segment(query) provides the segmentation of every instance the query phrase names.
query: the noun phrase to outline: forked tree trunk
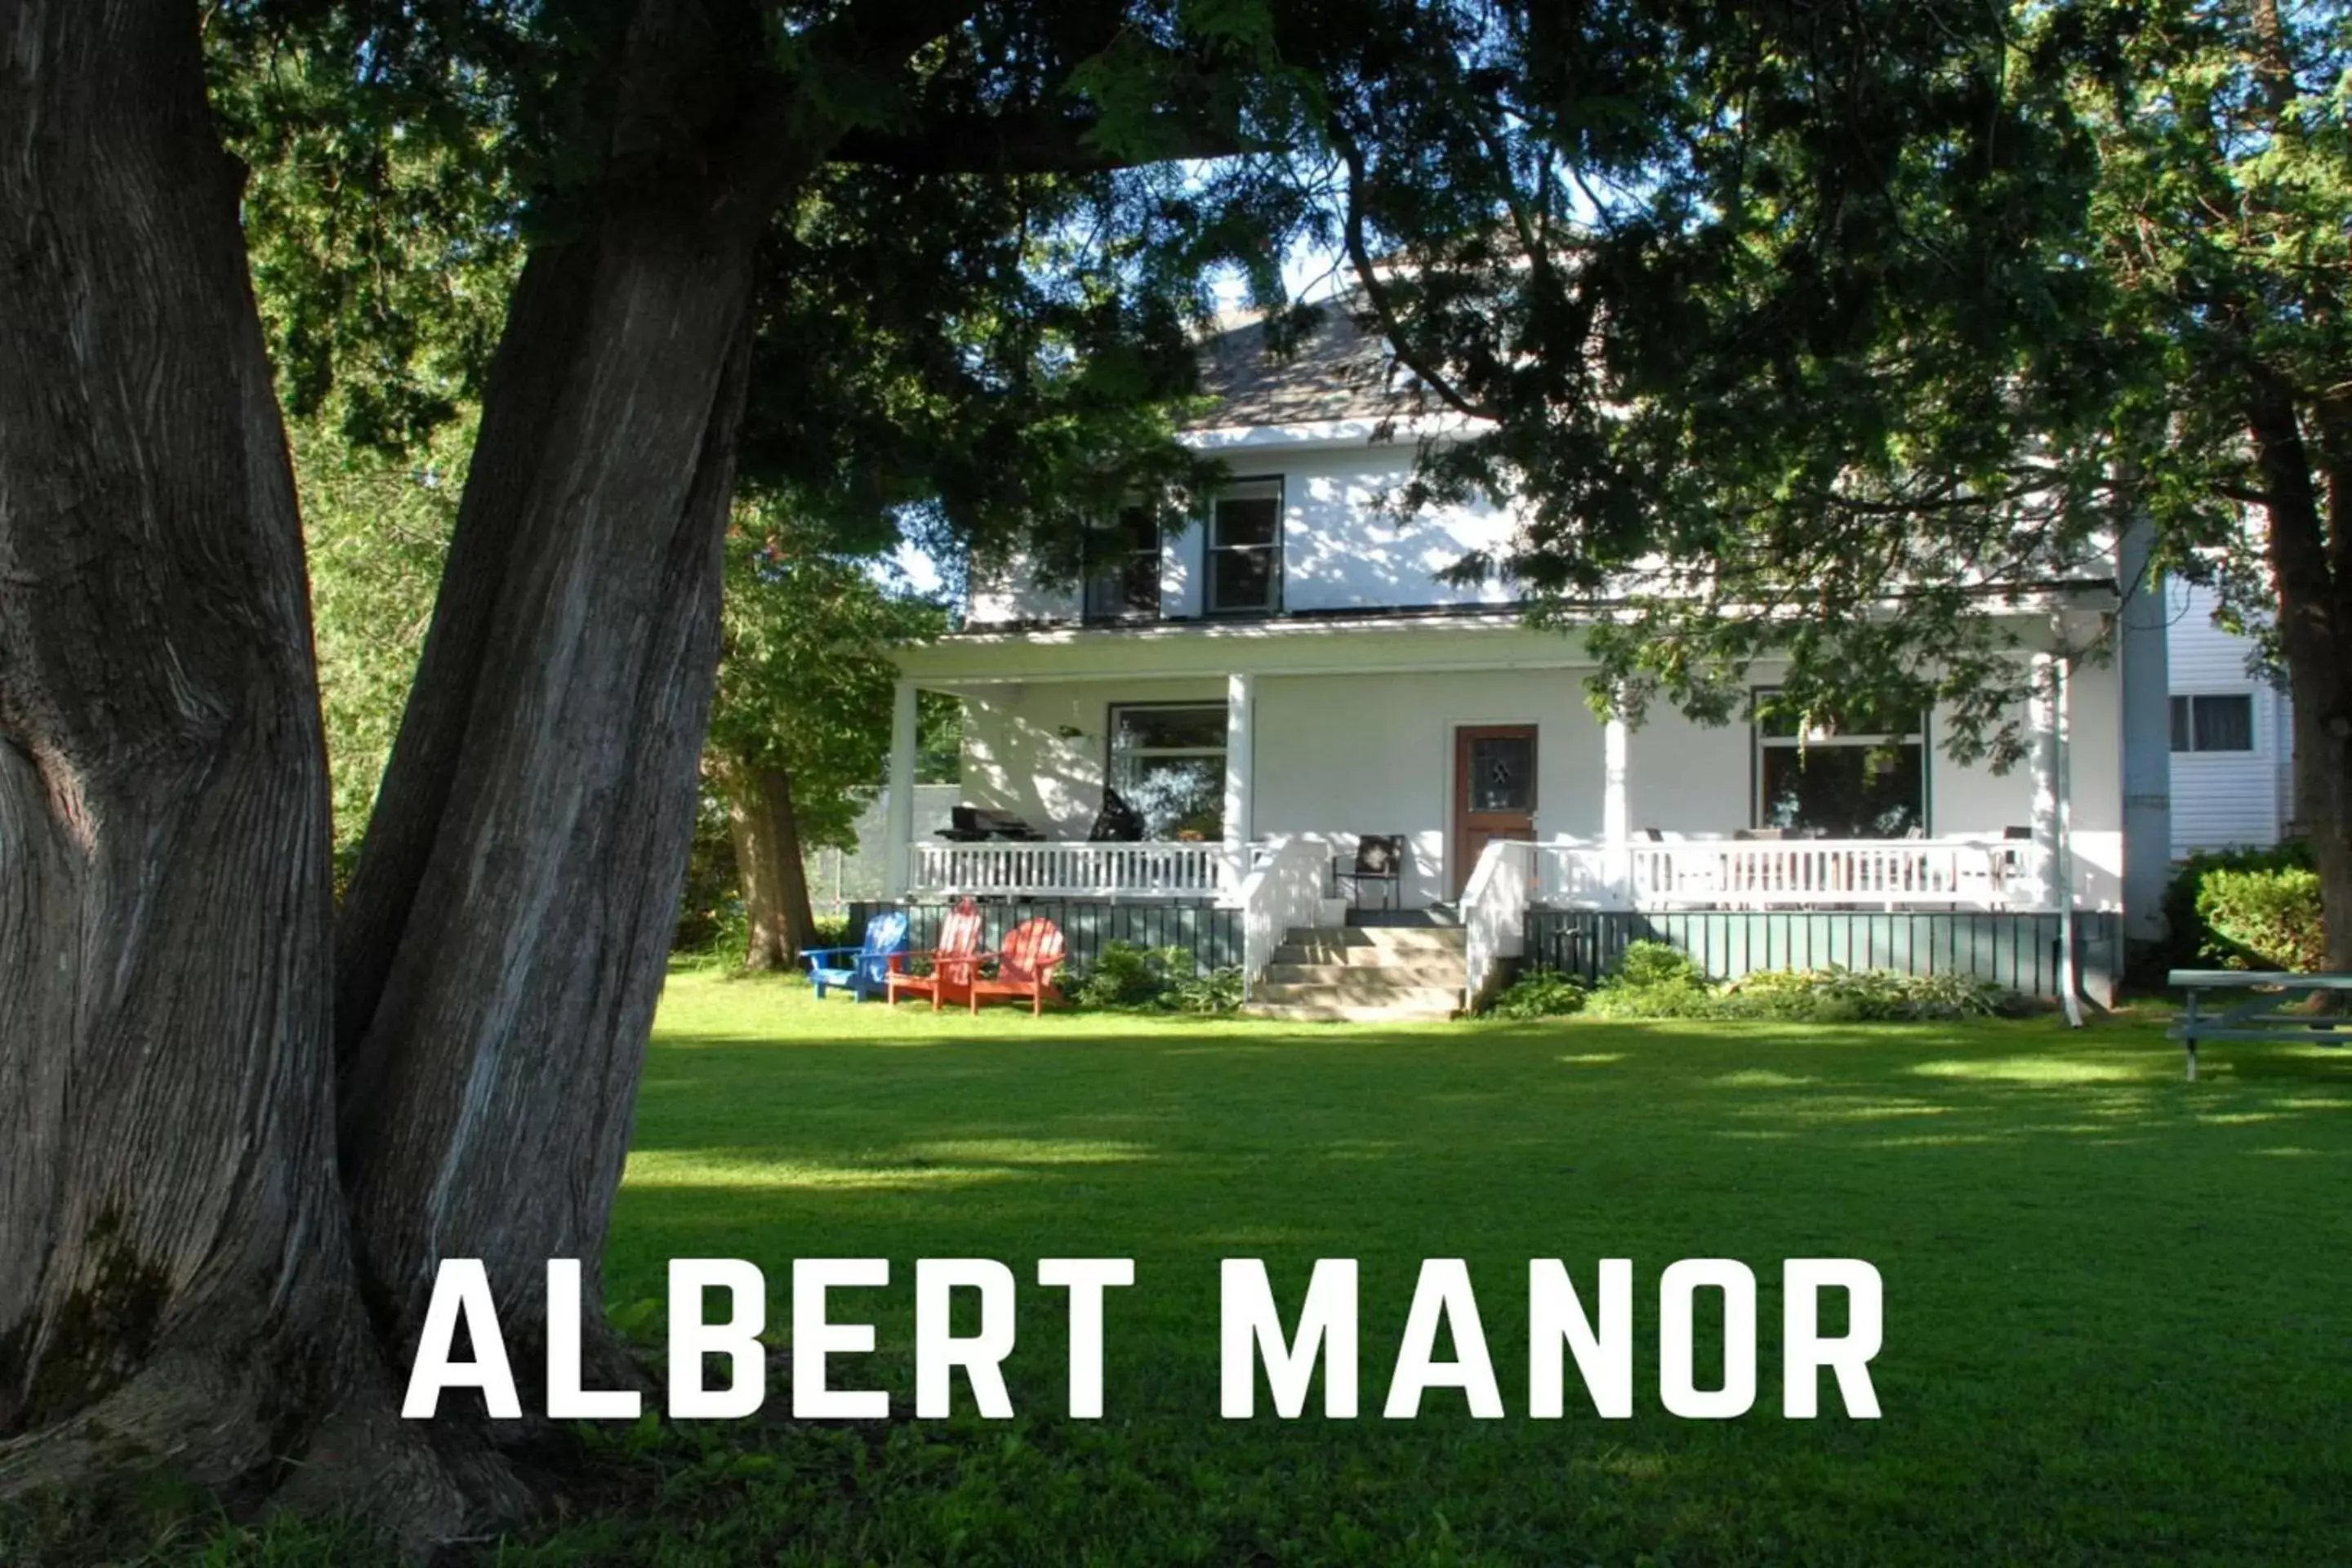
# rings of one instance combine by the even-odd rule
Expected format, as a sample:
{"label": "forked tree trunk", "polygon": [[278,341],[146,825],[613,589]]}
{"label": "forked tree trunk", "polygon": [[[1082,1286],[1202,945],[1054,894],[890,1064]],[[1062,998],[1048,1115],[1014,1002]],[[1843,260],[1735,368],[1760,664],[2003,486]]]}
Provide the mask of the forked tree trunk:
{"label": "forked tree trunk", "polygon": [[801,952],[816,944],[815,925],[789,775],[784,770],[735,762],[723,770],[722,780],[748,926],[746,969],[767,971],[793,968]]}
{"label": "forked tree trunk", "polygon": [[[2352,973],[2352,541],[2342,536],[2352,518],[2324,519],[2308,444],[2303,440],[2294,405],[2282,395],[2256,399],[2248,419],[2267,499],[2269,564],[2280,599],[2279,634],[2294,710],[2295,785],[2320,881],[2326,928],[2325,963],[2331,973]],[[2337,524],[2332,551],[2327,521]]]}
{"label": "forked tree trunk", "polygon": [[0,1488],[80,1481],[139,1458],[219,1485],[309,1448],[381,1467],[428,1532],[456,1502],[390,1416],[389,1380],[365,1331],[334,1171],[329,943],[328,800],[296,500],[237,222],[240,174],[211,132],[193,11],[124,0],[15,0],[0,5]]}
{"label": "forked tree trunk", "polygon": [[748,355],[751,234],[705,222],[694,192],[672,192],[663,202],[606,212],[585,237],[535,255],[522,276],[487,404],[439,605],[343,917],[338,1005],[342,1050],[341,1155],[373,1311],[396,1360],[410,1353],[439,1260],[454,1256],[486,1261],[520,1382],[541,1380],[545,1260],[582,1258],[586,1301],[600,1300],[597,1270],[686,867],[716,659],[721,546]]}

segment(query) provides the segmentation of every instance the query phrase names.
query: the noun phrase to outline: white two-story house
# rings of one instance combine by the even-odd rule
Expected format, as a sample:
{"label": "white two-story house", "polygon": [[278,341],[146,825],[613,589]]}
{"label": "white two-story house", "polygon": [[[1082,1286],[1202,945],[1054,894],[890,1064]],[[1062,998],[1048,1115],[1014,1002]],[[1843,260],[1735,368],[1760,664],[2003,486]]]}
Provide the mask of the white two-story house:
{"label": "white two-story house", "polygon": [[[1318,931],[1413,921],[1458,931],[1472,989],[1519,958],[1591,970],[1638,934],[1685,942],[1722,973],[1793,963],[1971,966],[2004,983],[2053,994],[2069,961],[2097,991],[2117,967],[2126,908],[2153,907],[2164,860],[2164,616],[2124,614],[2120,658],[2074,662],[2047,652],[2032,764],[2001,775],[1944,756],[1934,713],[1891,716],[1866,731],[1805,736],[1748,726],[1706,727],[1661,710],[1638,730],[1596,719],[1586,699],[1592,662],[1575,634],[1529,628],[1500,585],[1453,586],[1439,574],[1468,551],[1500,545],[1515,524],[1508,510],[1470,504],[1398,521],[1379,502],[1411,469],[1421,437],[1446,433],[1400,398],[1382,345],[1336,311],[1295,358],[1271,359],[1254,327],[1211,339],[1203,358],[1214,409],[1183,438],[1223,459],[1231,479],[1194,520],[1128,519],[1122,549],[1074,588],[1033,582],[1016,564],[977,577],[962,630],[902,654],[890,800],[908,800],[916,690],[949,690],[964,701],[963,803],[1019,820],[1037,839],[919,837],[895,814],[886,851],[898,897],[923,910],[961,896],[1050,905],[1090,933],[1190,941],[1205,957],[1244,963],[1263,995],[1284,995]],[[2108,570],[2033,589],[2016,614],[2028,647],[2088,646],[2125,601]],[[1366,886],[1348,875],[1363,836],[1403,840],[1399,880]],[[2153,748],[2126,745],[2127,690]],[[2129,849],[2127,826],[2151,840],[2152,868]],[[1114,837],[1106,791],[1134,814]],[[2146,775],[2126,784],[2127,752]]]}

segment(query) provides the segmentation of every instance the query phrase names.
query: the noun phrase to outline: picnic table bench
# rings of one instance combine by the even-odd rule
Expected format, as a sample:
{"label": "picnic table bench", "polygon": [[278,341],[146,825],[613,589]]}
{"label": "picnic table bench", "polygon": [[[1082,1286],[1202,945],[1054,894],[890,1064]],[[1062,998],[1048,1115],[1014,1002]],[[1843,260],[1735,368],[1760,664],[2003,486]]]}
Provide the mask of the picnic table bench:
{"label": "picnic table bench", "polygon": [[[2287,1013],[2280,1010],[2297,999],[2337,992],[2352,992],[2352,974],[2238,971],[2173,970],[2168,984],[2186,993],[2183,1016],[2168,1033],[2184,1043],[2188,1080],[2196,1078],[2200,1040],[2291,1040],[2330,1046],[2352,1044],[2352,1014]],[[2202,1005],[2207,993],[2244,993],[2243,998],[2218,1012],[2207,1012]]]}

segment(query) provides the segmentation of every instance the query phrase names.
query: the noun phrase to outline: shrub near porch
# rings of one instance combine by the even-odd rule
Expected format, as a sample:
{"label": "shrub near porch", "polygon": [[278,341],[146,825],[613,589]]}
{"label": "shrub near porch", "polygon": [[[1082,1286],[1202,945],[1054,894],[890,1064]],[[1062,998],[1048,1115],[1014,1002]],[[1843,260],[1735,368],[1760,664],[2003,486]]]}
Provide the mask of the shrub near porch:
{"label": "shrub near porch", "polygon": [[[667,1256],[747,1256],[766,1267],[781,1329],[792,1256],[887,1256],[892,1287],[836,1296],[835,1316],[876,1321],[881,1353],[837,1362],[836,1383],[892,1388],[898,1411],[911,1410],[911,1269],[918,1257],[995,1257],[1021,1278],[1020,1345],[1006,1367],[1019,1418],[819,1430],[712,1428],[646,1511],[580,1522],[512,1561],[1057,1560],[1150,1563],[1470,1561],[2324,1561],[2352,1531],[2343,1319],[2352,1217],[2332,1196],[2352,1159],[2352,1061],[2308,1048],[2244,1046],[2190,1089],[2156,1018],[2069,1034],[2049,1020],[1843,1028],[1600,1022],[1337,1028],[1124,1016],[940,1017],[814,1002],[791,985],[679,977],[665,1002],[609,1264],[616,1308],[659,1297]],[[1290,1311],[1318,1256],[1361,1259],[1366,1409],[1379,1408],[1421,1258],[1467,1258],[1510,1416],[1479,1423],[1437,1394],[1416,1422],[1218,1418],[1216,1264],[1225,1256],[1263,1256]],[[1874,1367],[1883,1421],[1782,1420],[1770,1331],[1754,1414],[1722,1425],[1667,1419],[1655,1401],[1655,1279],[1673,1258],[1727,1254],[1756,1267],[1769,1331],[1781,1258],[1859,1255],[1885,1278],[1885,1348]],[[1525,1418],[1525,1260],[1556,1255],[1588,1291],[1598,1258],[1634,1258],[1637,1417],[1601,1423],[1571,1385],[1566,1421]],[[1058,1294],[1030,1286],[1040,1256],[1132,1256],[1138,1284],[1108,1299],[1107,1420],[1061,1419],[1066,1349]]]}

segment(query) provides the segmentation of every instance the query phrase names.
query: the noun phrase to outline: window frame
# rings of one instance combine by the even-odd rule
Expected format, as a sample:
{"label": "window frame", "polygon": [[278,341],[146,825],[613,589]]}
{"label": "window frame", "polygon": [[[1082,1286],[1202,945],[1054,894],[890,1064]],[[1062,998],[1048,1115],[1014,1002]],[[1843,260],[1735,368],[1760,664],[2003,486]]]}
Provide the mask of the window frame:
{"label": "window frame", "polygon": [[[1129,542],[1102,558],[1088,551],[1080,585],[1080,613],[1082,623],[1101,625],[1157,620],[1164,616],[1164,582],[1168,528],[1156,509],[1139,503],[1119,508],[1111,529],[1102,531],[1107,540],[1125,537]],[[1149,607],[1139,606],[1132,598],[1137,563],[1148,556],[1153,564]],[[1152,542],[1148,549],[1132,543],[1135,535],[1119,532],[1129,515],[1138,513],[1150,530]],[[1097,589],[1108,587],[1106,597],[1116,597],[1117,608],[1098,608]]]}
{"label": "window frame", "polygon": [[1933,753],[1930,744],[1933,713],[1925,708],[1919,712],[1916,731],[1872,731],[1845,734],[1819,731],[1769,736],[1762,721],[1755,715],[1758,705],[1780,689],[1760,685],[1750,689],[1750,751],[1749,828],[1766,828],[1765,756],[1768,750],[1858,749],[1917,746],[1919,752],[1919,832],[1922,837],[1934,836]]}
{"label": "window frame", "polygon": [[[2250,690],[2168,692],[2168,751],[2172,756],[2250,757],[2261,754],[2261,739],[2255,693]],[[2204,730],[2198,718],[2200,704],[2226,702],[2243,704],[2245,746],[2217,746],[2204,744]]]}
{"label": "window frame", "polygon": [[[1124,753],[1132,758],[1180,758],[1215,757],[1220,779],[1225,775],[1230,751],[1229,714],[1226,703],[1213,698],[1189,700],[1172,700],[1108,703],[1104,737],[1103,777],[1107,787],[1118,789],[1132,807],[1136,804],[1130,784],[1120,779],[1120,728],[1122,716],[1128,712],[1184,710],[1214,711],[1220,719],[1220,739],[1214,746],[1134,747]],[[1223,805],[1220,801],[1220,828],[1222,833]],[[1154,838],[1153,842],[1174,842]]]}
{"label": "window frame", "polygon": [[[1270,475],[1237,476],[1222,484],[1209,500],[1202,556],[1201,600],[1204,616],[1281,615],[1286,585],[1285,562],[1287,519],[1286,475],[1277,473]],[[1221,553],[1265,553],[1269,558],[1266,599],[1261,603],[1239,605],[1221,605],[1217,594],[1217,565]],[[1226,545],[1221,542],[1223,505],[1228,500],[1269,499],[1264,495],[1239,493],[1270,489],[1275,511],[1272,541],[1263,545]]]}

